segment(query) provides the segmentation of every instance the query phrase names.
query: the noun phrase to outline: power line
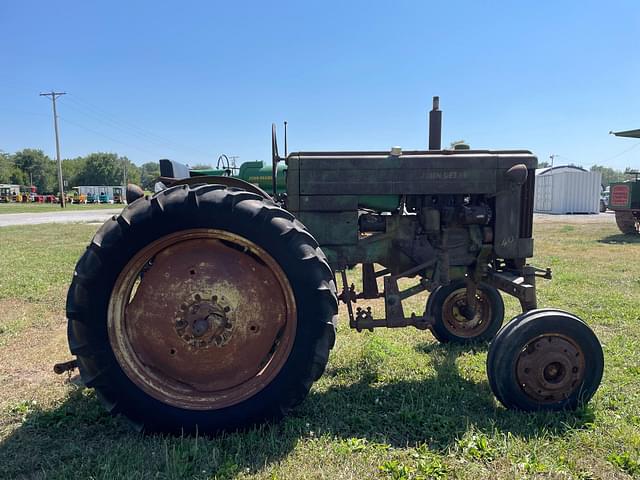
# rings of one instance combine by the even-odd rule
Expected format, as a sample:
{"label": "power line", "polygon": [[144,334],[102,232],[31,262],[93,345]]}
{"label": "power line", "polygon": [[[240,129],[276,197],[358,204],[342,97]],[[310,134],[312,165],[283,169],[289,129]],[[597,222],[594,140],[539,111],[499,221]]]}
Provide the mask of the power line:
{"label": "power line", "polygon": [[52,101],[53,111],[54,126],[56,146],[56,154],[58,166],[58,176],[60,196],[60,202],[61,208],[65,208],[65,201],[63,183],[61,162],[59,142],[59,136],[57,118],[56,103],[56,99],[61,96],[67,94],[64,92],[56,92],[52,90],[51,92],[47,93],[40,93],[40,96],[50,97]]}
{"label": "power line", "polygon": [[[113,129],[135,138],[140,139],[147,143],[166,148],[168,146],[163,142],[159,142],[156,140],[151,140],[147,137],[129,129],[124,127],[117,123],[107,118],[95,114],[88,110],[85,110],[76,106],[70,105],[72,109],[89,118],[99,121]],[[66,121],[70,121],[67,118]]]}
{"label": "power line", "polygon": [[154,157],[160,157],[163,155],[155,151],[151,151],[133,144],[119,140],[103,133],[85,126],[79,123],[72,121],[67,118],[63,117],[58,117],[65,123],[70,124],[104,138],[116,143],[126,146],[130,147],[153,156]]}
{"label": "power line", "polygon": [[176,142],[156,134],[131,122],[116,118],[115,116],[101,108],[96,106],[85,100],[80,98],[76,95],[72,95],[71,99],[76,105],[89,111],[92,111],[100,115],[100,120],[108,119],[108,121],[115,125],[124,125],[128,130],[135,130],[137,135],[146,137],[148,139],[164,145],[176,150],[176,146],[179,150],[189,150],[200,155],[203,155],[208,158],[212,156],[209,152],[205,152],[194,147]]}
{"label": "power line", "polygon": [[640,146],[640,142],[636,142],[635,144],[628,148],[622,151],[615,155],[604,160],[602,161],[605,162],[605,163],[612,160],[616,159],[634,149],[639,146]]}

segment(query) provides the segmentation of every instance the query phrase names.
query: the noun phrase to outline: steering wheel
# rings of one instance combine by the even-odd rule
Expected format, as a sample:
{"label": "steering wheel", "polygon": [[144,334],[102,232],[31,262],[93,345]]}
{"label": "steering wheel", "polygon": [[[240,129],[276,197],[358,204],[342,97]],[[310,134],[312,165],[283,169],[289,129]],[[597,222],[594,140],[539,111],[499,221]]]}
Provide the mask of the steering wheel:
{"label": "steering wheel", "polygon": [[[223,170],[230,170],[230,161],[226,154],[222,154],[218,157],[216,169],[221,169],[221,164]],[[225,167],[225,163],[226,161],[226,165]]]}
{"label": "steering wheel", "polygon": [[278,163],[281,159],[278,153],[278,146],[276,132],[276,126],[274,122],[272,125],[272,192],[275,197],[277,190],[277,167]]}

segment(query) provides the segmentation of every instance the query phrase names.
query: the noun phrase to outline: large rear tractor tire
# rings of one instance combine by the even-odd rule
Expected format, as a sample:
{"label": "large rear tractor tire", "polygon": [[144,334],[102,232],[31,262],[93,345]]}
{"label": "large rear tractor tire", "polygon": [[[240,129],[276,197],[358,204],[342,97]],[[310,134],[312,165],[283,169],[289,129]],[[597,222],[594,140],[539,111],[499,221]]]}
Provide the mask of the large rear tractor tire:
{"label": "large rear tractor tire", "polygon": [[615,215],[616,223],[619,229],[622,233],[627,234],[635,235],[640,233],[640,223],[636,213],[630,210],[623,210],[619,211],[615,211]]}
{"label": "large rear tractor tire", "polygon": [[68,336],[71,352],[76,355],[83,383],[94,389],[109,412],[123,414],[143,431],[175,433],[212,433],[246,427],[263,421],[280,419],[305,398],[313,382],[322,375],[335,340],[337,302],[333,273],[313,236],[291,214],[257,194],[218,185],[188,186],[183,184],[134,201],[100,228],[76,266],[67,299]]}
{"label": "large rear tractor tire", "polygon": [[573,410],[587,403],[595,393],[602,379],[604,364],[602,347],[592,330],[580,319],[574,315],[560,310],[542,309],[528,312],[517,317],[502,328],[491,344],[487,358],[487,373],[492,390],[499,401],[508,408],[526,411],[549,410]]}
{"label": "large rear tractor tire", "polygon": [[486,284],[478,284],[476,296],[476,310],[472,317],[465,310],[467,303],[467,293],[465,280],[455,280],[444,286],[439,287],[430,294],[427,305],[427,310],[433,315],[434,321],[432,332],[436,339],[442,343],[449,343],[466,344],[475,342],[490,341],[496,334],[502,325],[504,317],[504,302],[498,290]]}

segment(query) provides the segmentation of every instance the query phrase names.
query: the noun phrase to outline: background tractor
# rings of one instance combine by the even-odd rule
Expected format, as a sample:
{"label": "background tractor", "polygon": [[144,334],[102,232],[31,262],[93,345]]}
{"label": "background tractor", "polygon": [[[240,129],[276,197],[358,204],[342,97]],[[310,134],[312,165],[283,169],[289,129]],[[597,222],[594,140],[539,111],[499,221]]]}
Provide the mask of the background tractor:
{"label": "background tractor", "polygon": [[610,192],[608,208],[614,211],[617,225],[621,232],[627,234],[636,234],[640,233],[640,180],[639,182],[640,171],[636,170],[628,170],[624,173],[634,177],[633,179],[623,182],[610,183]]}
{"label": "background tractor", "polygon": [[4,187],[0,187],[0,202],[7,203],[11,202],[12,200],[12,191],[10,187],[6,187],[2,186]]}
{"label": "background tractor", "polygon": [[124,203],[125,199],[122,187],[113,187],[112,192],[113,190],[113,203],[118,204]]}
{"label": "background tractor", "polygon": [[[621,232],[625,234],[636,234],[640,233],[640,180],[639,182],[640,170],[627,170],[625,173],[635,178],[624,182],[615,182],[610,184],[610,190],[608,208],[614,211],[617,225]],[[640,129],[632,130],[611,133],[617,136],[633,138],[640,138]]]}
{"label": "background tractor", "polygon": [[[146,197],[138,186],[127,188],[127,207],[98,230],[76,267],[67,298],[68,338],[84,383],[93,388],[109,412],[122,413],[144,431],[181,432],[219,432],[280,418],[305,399],[313,382],[322,375],[333,347],[339,302],[346,306],[350,326],[358,330],[407,327],[431,331],[440,342],[466,343],[491,341],[486,368],[493,393],[507,407],[526,411],[572,409],[589,401],[599,385],[603,370],[603,353],[596,336],[580,318],[561,310],[536,308],[536,277],[551,278],[551,271],[527,264],[533,253],[532,226],[536,157],[527,150],[441,150],[441,113],[435,96],[429,130],[429,150],[334,152],[296,152],[280,157],[273,126],[271,166],[256,161],[214,172],[193,171],[169,159],[161,161],[162,191]],[[504,309],[501,293],[517,297],[524,312],[502,327]],[[402,304],[408,297],[430,291],[424,311],[408,313]],[[382,298],[385,314],[376,318],[370,308],[355,308],[354,302]],[[362,285],[352,285],[348,278],[352,268],[362,268]]]}

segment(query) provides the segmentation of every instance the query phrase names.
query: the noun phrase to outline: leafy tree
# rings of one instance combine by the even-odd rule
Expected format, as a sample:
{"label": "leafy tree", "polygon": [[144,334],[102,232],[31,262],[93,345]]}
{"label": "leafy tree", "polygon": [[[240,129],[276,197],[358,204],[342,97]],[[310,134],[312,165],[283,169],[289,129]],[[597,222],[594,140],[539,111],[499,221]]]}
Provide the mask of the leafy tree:
{"label": "leafy tree", "polygon": [[29,177],[31,173],[34,184],[40,193],[58,193],[58,183],[55,162],[48,157],[42,150],[30,149],[25,149],[13,154],[13,160],[15,165],[19,171],[14,172],[11,179],[15,183],[26,185],[29,183]]}
{"label": "leafy tree", "polygon": [[123,181],[124,169],[126,165],[128,171],[131,163],[126,157],[121,157],[114,153],[97,152],[99,153],[92,153],[83,158],[84,164],[77,174],[74,182],[78,185],[121,185]]}
{"label": "leafy tree", "polygon": [[[128,183],[141,184],[142,169],[125,157],[112,153],[97,152],[86,156],[62,160],[62,167],[63,179],[67,182],[68,188],[81,185],[122,185],[125,173]],[[30,149],[25,149],[12,155],[0,150],[0,183],[11,183],[23,185],[28,185],[30,173],[34,184],[40,193],[58,193],[57,164],[40,150]],[[147,167],[147,176],[159,176],[159,164],[149,163]],[[158,171],[154,174],[154,168]]]}
{"label": "leafy tree", "polygon": [[606,186],[613,182],[623,181],[629,178],[625,176],[624,171],[618,170],[608,167],[596,164],[589,169],[592,171],[598,171],[602,174],[602,178],[601,183]]}
{"label": "leafy tree", "polygon": [[78,180],[79,175],[84,169],[86,165],[86,159],[83,157],[78,157],[73,159],[66,159],[62,160],[62,171],[64,180],[66,180],[69,187],[73,187],[79,185]]}
{"label": "leafy tree", "polygon": [[127,158],[128,157],[123,157],[123,161],[126,168],[126,179],[127,183],[131,183],[133,184],[140,185],[141,181],[141,169]]}
{"label": "leafy tree", "polygon": [[143,189],[153,191],[153,187],[156,180],[160,175],[160,168],[158,162],[149,162],[142,164],[140,168],[141,174],[140,184]]}
{"label": "leafy tree", "polygon": [[197,170],[206,169],[212,169],[213,167],[209,164],[197,164],[189,168]]}
{"label": "leafy tree", "polygon": [[0,183],[11,183],[11,177],[14,172],[15,168],[14,162],[12,156],[6,152],[0,151]]}
{"label": "leafy tree", "polygon": [[545,161],[540,161],[542,162],[538,162],[538,167],[536,168],[546,168],[551,166],[549,162]]}

